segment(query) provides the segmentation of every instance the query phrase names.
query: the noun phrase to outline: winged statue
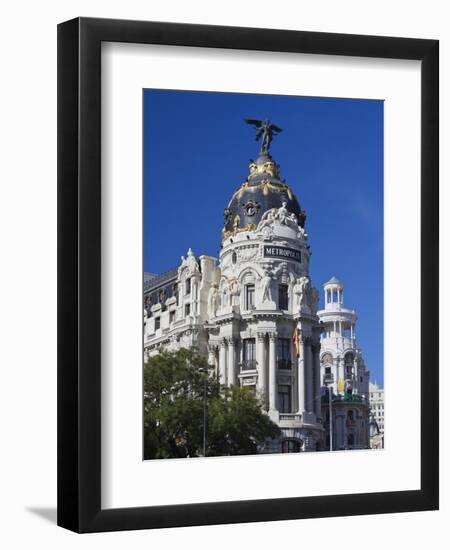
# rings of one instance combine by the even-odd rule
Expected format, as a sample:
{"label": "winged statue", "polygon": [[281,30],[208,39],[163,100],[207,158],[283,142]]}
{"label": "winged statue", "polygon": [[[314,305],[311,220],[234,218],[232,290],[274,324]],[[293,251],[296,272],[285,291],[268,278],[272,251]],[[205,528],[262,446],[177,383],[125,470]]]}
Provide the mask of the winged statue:
{"label": "winged statue", "polygon": [[247,124],[255,126],[256,132],[256,141],[259,141],[262,137],[262,142],[261,146],[260,155],[269,153],[270,144],[274,136],[280,133],[282,130],[281,128],[271,123],[269,119],[262,120],[250,119],[244,119]]}

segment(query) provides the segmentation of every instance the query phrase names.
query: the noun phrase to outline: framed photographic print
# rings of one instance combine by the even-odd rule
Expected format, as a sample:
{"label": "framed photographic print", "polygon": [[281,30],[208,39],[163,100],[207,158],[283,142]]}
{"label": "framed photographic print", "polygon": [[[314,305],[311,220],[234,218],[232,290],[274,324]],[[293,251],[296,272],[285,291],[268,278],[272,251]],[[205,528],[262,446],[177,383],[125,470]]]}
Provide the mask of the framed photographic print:
{"label": "framed photographic print", "polygon": [[58,362],[58,525],[79,532],[87,532],[427,510],[438,509],[438,41],[430,40],[80,18],[60,24],[58,31],[59,355]]}

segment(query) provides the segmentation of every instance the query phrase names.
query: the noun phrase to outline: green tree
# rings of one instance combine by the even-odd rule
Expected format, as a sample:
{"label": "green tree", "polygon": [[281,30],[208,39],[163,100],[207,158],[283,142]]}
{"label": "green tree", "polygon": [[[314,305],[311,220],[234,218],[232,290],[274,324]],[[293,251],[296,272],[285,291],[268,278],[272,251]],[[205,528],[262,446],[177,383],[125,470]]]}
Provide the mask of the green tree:
{"label": "green tree", "polygon": [[203,455],[204,431],[204,415],[206,410],[206,456],[254,454],[258,445],[266,440],[280,435],[280,430],[262,410],[260,401],[247,389],[236,386],[226,387],[221,385],[210,369],[205,358],[193,350],[181,349],[176,352],[163,352],[150,358],[144,366],[144,459],[161,458],[194,457]]}

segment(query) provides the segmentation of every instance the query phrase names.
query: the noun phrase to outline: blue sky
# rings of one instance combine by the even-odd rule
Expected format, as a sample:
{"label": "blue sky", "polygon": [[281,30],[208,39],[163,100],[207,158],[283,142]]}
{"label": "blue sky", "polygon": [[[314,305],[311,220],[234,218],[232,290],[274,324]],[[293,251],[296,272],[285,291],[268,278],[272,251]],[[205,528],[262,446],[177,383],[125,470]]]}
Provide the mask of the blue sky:
{"label": "blue sky", "polygon": [[356,310],[359,318],[356,335],[373,380],[383,384],[383,102],[365,100],[151,90],[144,90],[144,270],[158,274],[177,266],[190,246],[196,255],[205,254],[218,257],[224,210],[233,193],[247,177],[249,159],[257,157],[258,149],[253,128],[244,123],[245,118],[268,118],[284,130],[271,145],[272,156],[281,167],[281,175],[292,188],[307,216],[306,227],[312,252],[310,274],[314,285],[320,289],[323,304],[322,284],[334,275],[343,282],[345,305]]}

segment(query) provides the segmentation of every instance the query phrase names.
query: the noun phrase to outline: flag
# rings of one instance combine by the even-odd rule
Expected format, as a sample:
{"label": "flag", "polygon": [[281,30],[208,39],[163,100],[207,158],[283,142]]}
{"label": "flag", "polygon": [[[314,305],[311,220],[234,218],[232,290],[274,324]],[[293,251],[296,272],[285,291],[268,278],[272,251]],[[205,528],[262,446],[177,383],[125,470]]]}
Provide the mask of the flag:
{"label": "flag", "polygon": [[292,339],[295,351],[297,357],[297,359],[300,355],[301,335],[300,324],[297,324],[294,330],[293,336]]}

